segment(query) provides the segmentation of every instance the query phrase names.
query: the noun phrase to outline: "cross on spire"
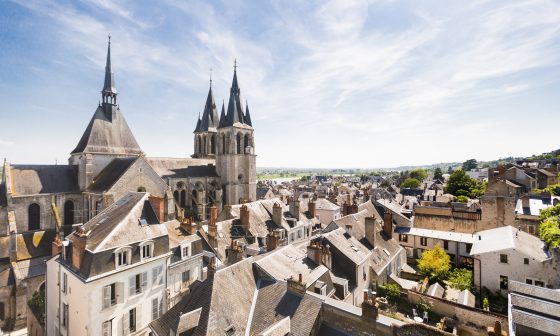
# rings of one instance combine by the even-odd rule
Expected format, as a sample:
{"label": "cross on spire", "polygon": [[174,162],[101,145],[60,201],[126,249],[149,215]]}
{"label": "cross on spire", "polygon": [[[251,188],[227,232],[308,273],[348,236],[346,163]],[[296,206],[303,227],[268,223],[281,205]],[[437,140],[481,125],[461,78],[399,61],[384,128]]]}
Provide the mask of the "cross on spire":
{"label": "cross on spire", "polygon": [[210,75],[210,87],[212,87],[212,68],[209,69]]}
{"label": "cross on spire", "polygon": [[236,71],[237,66],[238,68],[237,62],[235,57],[234,62],[234,71]]}

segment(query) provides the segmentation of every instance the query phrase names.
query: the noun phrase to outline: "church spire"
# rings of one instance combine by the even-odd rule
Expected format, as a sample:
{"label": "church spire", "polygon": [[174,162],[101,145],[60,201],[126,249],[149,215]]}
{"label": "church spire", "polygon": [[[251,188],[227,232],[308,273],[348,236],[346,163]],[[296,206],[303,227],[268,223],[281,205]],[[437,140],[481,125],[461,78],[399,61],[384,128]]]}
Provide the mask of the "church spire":
{"label": "church spire", "polygon": [[238,83],[237,77],[236,70],[238,66],[235,59],[234,68],[234,74],[230,91],[230,96],[228,104],[227,113],[225,117],[225,121],[221,127],[225,127],[232,126],[237,123],[244,124],[244,116],[241,104],[240,97],[240,89]]}
{"label": "church spire", "polygon": [[222,127],[224,126],[226,121],[225,108],[225,103],[223,100],[222,107],[219,122],[219,126],[217,127]]}
{"label": "church spire", "polygon": [[248,104],[246,100],[246,106],[244,118],[244,123],[252,127],[252,123],[251,119]]}
{"label": "church spire", "polygon": [[114,76],[112,72],[111,61],[110,46],[111,48],[111,37],[109,34],[108,39],[108,44],[106,64],[105,71],[104,86],[102,92],[104,99],[106,96],[111,97],[116,96],[116,91],[114,79]]}

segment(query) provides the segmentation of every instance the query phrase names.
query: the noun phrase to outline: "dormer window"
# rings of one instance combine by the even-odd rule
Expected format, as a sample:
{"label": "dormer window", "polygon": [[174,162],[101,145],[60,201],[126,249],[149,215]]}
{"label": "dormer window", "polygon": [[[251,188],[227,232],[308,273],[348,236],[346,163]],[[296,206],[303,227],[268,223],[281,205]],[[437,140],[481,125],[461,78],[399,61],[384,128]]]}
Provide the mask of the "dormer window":
{"label": "dormer window", "polygon": [[139,249],[140,247],[140,252],[141,260],[143,260],[148,259],[153,257],[154,244],[153,241],[147,241],[149,242],[144,242],[140,244]]}
{"label": "dormer window", "polygon": [[117,268],[125,266],[131,264],[131,252],[132,252],[130,247],[124,247],[117,249],[115,252],[115,267]]}
{"label": "dormer window", "polygon": [[191,256],[192,252],[191,249],[191,245],[190,243],[188,244],[181,245],[181,255],[182,259],[185,259]]}

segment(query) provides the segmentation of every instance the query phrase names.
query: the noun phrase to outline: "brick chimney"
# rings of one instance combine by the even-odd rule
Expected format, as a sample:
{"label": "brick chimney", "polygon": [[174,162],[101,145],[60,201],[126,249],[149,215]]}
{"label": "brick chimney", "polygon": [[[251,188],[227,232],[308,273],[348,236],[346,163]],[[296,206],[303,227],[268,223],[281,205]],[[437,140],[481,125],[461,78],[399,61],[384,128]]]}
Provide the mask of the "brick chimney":
{"label": "brick chimney", "polygon": [[311,241],[307,248],[307,257],[312,260],[315,264],[319,265],[323,264],[330,269],[332,268],[332,258],[329,245],[323,246],[317,241]]}
{"label": "brick chimney", "polygon": [[523,208],[529,208],[530,206],[530,201],[529,196],[525,195],[526,196],[521,197],[522,205]]}
{"label": "brick chimney", "polygon": [[274,203],[273,208],[273,213],[272,218],[274,223],[279,227],[281,227],[283,210],[281,205],[277,203]]}
{"label": "brick chimney", "polygon": [[211,203],[213,204],[210,207],[210,214],[209,223],[216,224],[218,215],[218,211],[217,207],[215,203]]}
{"label": "brick chimney", "polygon": [[356,201],[355,199],[351,207],[351,211],[350,214],[354,214],[358,212],[358,206]]}
{"label": "brick chimney", "polygon": [[366,217],[365,220],[365,237],[368,242],[375,248],[376,244],[375,240],[376,232],[376,219],[373,217]]}
{"label": "brick chimney", "polygon": [[51,252],[53,256],[58,254],[61,253],[63,247],[62,242],[59,236],[57,235],[56,235],[52,243],[51,248]]}
{"label": "brick chimney", "polygon": [[391,211],[389,209],[385,209],[384,214],[384,221],[383,230],[388,239],[391,239],[392,237],[393,232],[392,219],[393,216]]}
{"label": "brick chimney", "polygon": [[246,232],[248,232],[250,228],[249,211],[248,207],[244,204],[243,204],[240,209],[240,219],[241,225]]}
{"label": "brick chimney", "polygon": [[316,204],[313,200],[310,200],[309,204],[308,202],[308,211],[312,218],[314,218],[316,215]]}
{"label": "brick chimney", "polygon": [[83,226],[78,226],[76,230],[73,234],[72,245],[72,264],[76,269],[80,269],[82,260],[83,260],[83,256],[85,252],[86,243],[87,239],[87,235]]}
{"label": "brick chimney", "polygon": [[231,265],[243,260],[244,256],[244,250],[243,246],[240,245],[238,241],[234,240],[232,240],[230,246],[228,247],[226,252],[228,265]]}
{"label": "brick chimney", "polygon": [[293,276],[288,279],[287,282],[287,291],[291,293],[300,296],[304,296],[306,291],[306,283],[303,283],[302,276],[301,272],[298,276],[298,280],[294,280]]}
{"label": "brick chimney", "polygon": [[148,200],[158,218],[159,223],[163,223],[164,217],[165,216],[164,209],[165,209],[164,202],[164,198],[157,197],[153,196],[149,196]]}
{"label": "brick chimney", "polygon": [[289,205],[291,215],[298,220],[300,219],[300,203],[299,199],[292,199],[290,202],[290,207]]}
{"label": "brick chimney", "polygon": [[198,226],[194,221],[189,218],[183,218],[180,225],[189,235],[194,235],[198,229]]}
{"label": "brick chimney", "polygon": [[207,278],[213,278],[217,269],[217,264],[216,257],[214,256],[210,258],[210,261],[207,267]]}
{"label": "brick chimney", "polygon": [[368,321],[376,321],[378,316],[378,308],[376,302],[376,293],[371,291],[367,289],[364,289],[364,294],[362,305],[362,318]]}

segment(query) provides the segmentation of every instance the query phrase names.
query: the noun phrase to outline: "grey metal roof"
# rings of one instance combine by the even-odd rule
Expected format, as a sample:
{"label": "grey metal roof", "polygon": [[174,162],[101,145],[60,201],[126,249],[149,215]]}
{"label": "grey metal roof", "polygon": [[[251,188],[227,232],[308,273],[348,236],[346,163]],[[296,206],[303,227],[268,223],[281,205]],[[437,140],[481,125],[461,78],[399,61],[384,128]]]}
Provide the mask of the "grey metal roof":
{"label": "grey metal roof", "polygon": [[13,196],[53,193],[64,193],[62,192],[75,193],[80,192],[78,181],[78,166],[70,165],[12,165],[10,170],[13,186]]}
{"label": "grey metal roof", "polygon": [[115,118],[108,119],[103,106],[98,106],[91,120],[83,134],[77,146],[71,153],[101,153],[112,154],[139,155],[143,153],[122,114],[117,106],[104,104],[105,106],[114,109]]}
{"label": "grey metal roof", "polygon": [[214,164],[216,160],[210,159],[178,158],[146,158],[147,161],[160,177],[165,178],[176,178],[199,177],[218,177],[218,175]]}
{"label": "grey metal roof", "polygon": [[219,121],[215,102],[212,90],[212,87],[210,87],[202,116],[197,123],[194,133],[201,132],[207,132],[210,130],[215,129],[219,126]]}
{"label": "grey metal roof", "polygon": [[[164,224],[160,224],[155,213],[148,200],[149,193],[130,192],[113,204],[105,209],[91,220],[84,224],[84,228],[87,233],[86,249],[95,253],[96,252],[124,246],[134,242],[142,241],[168,234]],[[139,225],[139,219],[146,219],[147,225]],[[66,239],[73,240],[75,236],[71,233]]]}
{"label": "grey metal roof", "polygon": [[241,104],[240,95],[240,89],[238,83],[237,77],[236,70],[234,70],[234,75],[231,88],[230,89],[230,96],[228,104],[227,113],[225,116],[224,120],[220,120],[219,127],[227,127],[236,125],[244,125],[251,126],[250,116],[247,118],[244,112]]}
{"label": "grey metal roof", "polygon": [[109,190],[119,179],[138,158],[139,157],[129,157],[125,158],[115,158],[95,177],[93,181],[88,188],[89,191],[97,192],[101,192]]}

